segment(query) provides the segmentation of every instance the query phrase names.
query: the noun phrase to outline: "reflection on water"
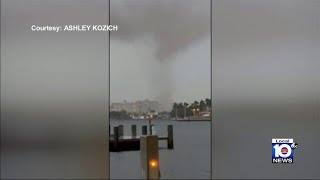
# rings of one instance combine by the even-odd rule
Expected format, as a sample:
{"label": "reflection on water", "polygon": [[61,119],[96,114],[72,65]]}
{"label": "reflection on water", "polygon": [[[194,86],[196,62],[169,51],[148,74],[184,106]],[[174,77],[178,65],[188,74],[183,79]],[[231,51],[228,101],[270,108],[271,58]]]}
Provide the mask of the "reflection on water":
{"label": "reflection on water", "polygon": [[[167,136],[167,125],[172,124],[174,128],[174,150],[170,150],[166,149],[166,141],[159,142],[159,149],[161,178],[164,179],[180,178],[197,179],[209,179],[211,171],[210,162],[210,147],[211,141],[210,134],[211,124],[209,121],[195,122],[181,122],[166,120],[155,120],[151,123],[156,126],[156,131],[159,136]],[[120,153],[110,152],[110,179],[141,179],[140,158],[140,151],[131,151],[129,152],[118,152]],[[137,125],[137,134],[141,136],[141,125],[148,125],[148,120],[115,120],[110,122],[111,128],[111,133],[113,130],[112,126],[120,125],[124,125],[124,135],[131,135],[131,125]]]}

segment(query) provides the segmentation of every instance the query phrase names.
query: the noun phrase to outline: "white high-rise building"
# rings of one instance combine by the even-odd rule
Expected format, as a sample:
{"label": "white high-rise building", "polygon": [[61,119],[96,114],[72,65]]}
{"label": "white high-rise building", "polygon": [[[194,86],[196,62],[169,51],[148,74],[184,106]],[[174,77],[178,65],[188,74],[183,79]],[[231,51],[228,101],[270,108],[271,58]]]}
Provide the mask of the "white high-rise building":
{"label": "white high-rise building", "polygon": [[164,110],[160,103],[157,101],[151,101],[147,99],[148,100],[132,102],[127,102],[125,101],[121,103],[112,103],[110,111],[120,111],[125,110],[126,112],[133,113],[147,113],[152,110],[156,111],[157,112],[161,112]]}

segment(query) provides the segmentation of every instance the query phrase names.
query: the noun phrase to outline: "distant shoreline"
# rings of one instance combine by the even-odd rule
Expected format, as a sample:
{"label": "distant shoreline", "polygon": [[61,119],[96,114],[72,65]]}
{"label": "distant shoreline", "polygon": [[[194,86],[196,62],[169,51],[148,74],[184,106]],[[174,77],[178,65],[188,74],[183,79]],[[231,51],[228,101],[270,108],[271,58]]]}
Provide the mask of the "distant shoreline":
{"label": "distant shoreline", "polygon": [[188,119],[184,120],[185,119],[181,120],[172,120],[175,121],[194,121],[192,122],[199,121],[210,121],[213,119]]}
{"label": "distant shoreline", "polygon": [[[190,121],[194,122],[199,121],[212,121],[211,117],[210,119],[177,119],[179,120],[173,119],[174,120],[170,119],[155,119],[151,121],[163,121],[161,120],[166,121],[185,121],[183,122]],[[146,121],[146,122],[149,120],[145,119],[109,119],[112,121]]]}

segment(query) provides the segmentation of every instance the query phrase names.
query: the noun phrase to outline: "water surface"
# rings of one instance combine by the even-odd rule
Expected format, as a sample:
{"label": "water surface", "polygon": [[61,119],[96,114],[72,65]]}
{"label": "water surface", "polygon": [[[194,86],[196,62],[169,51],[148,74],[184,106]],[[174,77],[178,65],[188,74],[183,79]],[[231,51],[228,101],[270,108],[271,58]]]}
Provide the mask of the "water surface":
{"label": "water surface", "polygon": [[[156,126],[156,131],[159,136],[167,136],[167,125],[173,125],[174,141],[174,149],[169,151],[166,147],[166,141],[160,142],[159,148],[161,179],[210,179],[210,165],[211,155],[210,151],[211,139],[210,135],[211,127],[210,121],[192,122],[186,121],[182,122],[167,120],[155,120],[151,123]],[[141,179],[140,156],[140,151],[131,151],[129,152],[110,152],[110,179]],[[131,135],[131,125],[137,125],[137,134],[141,136],[141,126],[148,125],[148,120],[110,120],[111,132],[113,132],[113,126],[120,125],[124,125],[124,135]]]}

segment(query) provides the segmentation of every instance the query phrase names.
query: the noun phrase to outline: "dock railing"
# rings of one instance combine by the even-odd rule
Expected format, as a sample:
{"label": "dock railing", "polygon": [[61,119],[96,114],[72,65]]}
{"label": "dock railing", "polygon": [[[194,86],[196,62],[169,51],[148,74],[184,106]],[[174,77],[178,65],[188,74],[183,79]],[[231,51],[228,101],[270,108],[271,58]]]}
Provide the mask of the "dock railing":
{"label": "dock railing", "polygon": [[[109,139],[109,150],[112,152],[125,151],[129,151],[140,150],[140,141],[141,137],[148,135],[147,129],[148,130],[147,126],[143,125],[141,128],[141,132],[142,136],[138,136],[137,133],[137,126],[135,125],[131,125],[131,136],[125,136],[124,133],[124,127],[123,125],[113,126],[113,133],[112,135],[110,130]],[[167,136],[158,136],[157,140],[160,141],[167,141],[167,149],[174,149],[173,125],[168,125],[167,128]]]}

